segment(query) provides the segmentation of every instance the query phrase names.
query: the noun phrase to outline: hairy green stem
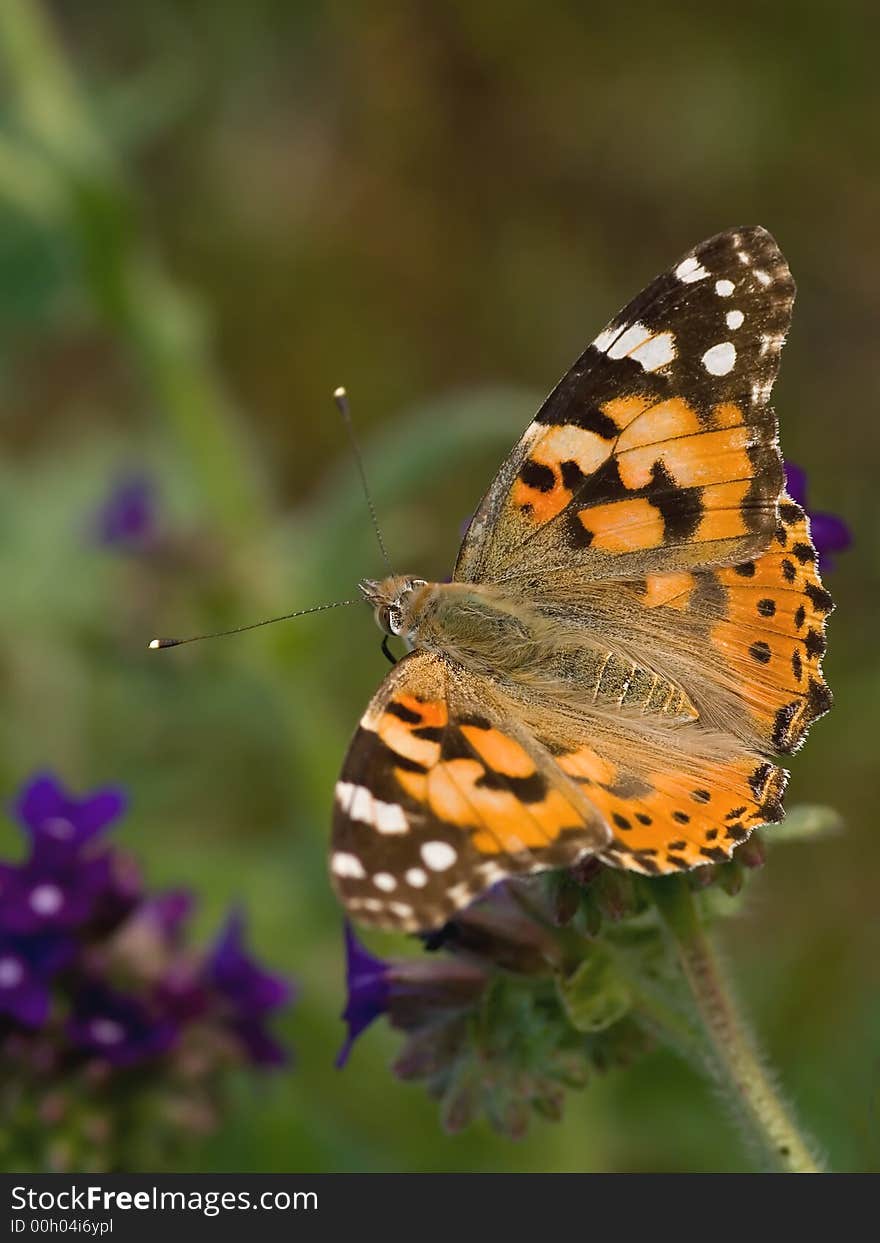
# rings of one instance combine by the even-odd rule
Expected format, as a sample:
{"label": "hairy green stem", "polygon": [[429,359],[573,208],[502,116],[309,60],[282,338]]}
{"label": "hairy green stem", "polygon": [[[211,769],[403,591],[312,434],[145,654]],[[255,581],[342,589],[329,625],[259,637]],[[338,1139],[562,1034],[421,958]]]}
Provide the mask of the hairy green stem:
{"label": "hairy green stem", "polygon": [[707,1037],[708,1053],[705,1062],[717,1087],[734,1112],[748,1144],[768,1172],[818,1173],[823,1171],[809,1142],[804,1138],[764,1064],[728,984],[714,948],[700,920],[692,893],[685,877],[674,877],[652,883],[654,900],[677,949],[679,960]]}

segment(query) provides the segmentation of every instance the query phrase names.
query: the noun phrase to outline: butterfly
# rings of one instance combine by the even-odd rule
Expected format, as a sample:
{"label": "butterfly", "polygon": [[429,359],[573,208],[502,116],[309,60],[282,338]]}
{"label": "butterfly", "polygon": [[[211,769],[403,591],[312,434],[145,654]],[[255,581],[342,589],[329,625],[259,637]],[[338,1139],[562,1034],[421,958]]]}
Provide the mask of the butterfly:
{"label": "butterfly", "polygon": [[438,927],[501,879],[572,865],[586,855],[651,877],[725,860],[756,826],[781,820],[787,775],[775,757],[793,753],[833,701],[820,669],[831,598],[820,582],[807,516],[785,492],[776,418],[768,403],[795,296],[787,263],[767,230],[750,227],[726,231],[698,245],[638,295],[593,341],[553,390],[500,469],[466,531],[451,581],[439,584],[399,574],[360,584],[385,634],[402,636],[410,648],[375,693],[351,742],[336,789],[330,872],[335,889],[353,919],[369,924],[418,932]]}

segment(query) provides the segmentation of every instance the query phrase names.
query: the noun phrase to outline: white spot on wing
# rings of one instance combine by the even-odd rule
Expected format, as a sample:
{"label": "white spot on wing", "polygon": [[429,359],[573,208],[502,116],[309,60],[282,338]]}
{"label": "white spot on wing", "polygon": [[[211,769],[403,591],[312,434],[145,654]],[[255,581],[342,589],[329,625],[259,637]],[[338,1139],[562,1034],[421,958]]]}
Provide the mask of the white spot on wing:
{"label": "white spot on wing", "polygon": [[609,326],[602,331],[592,343],[595,348],[601,352],[605,353],[618,335],[619,329],[613,326]]}
{"label": "white spot on wing", "polygon": [[617,338],[607,351],[608,357],[615,360],[626,356],[643,344],[652,336],[651,330],[639,322],[637,322],[628,328]]}
{"label": "white spot on wing", "polygon": [[354,854],[339,851],[334,853],[331,859],[331,870],[335,876],[356,879],[363,879],[366,874],[364,867],[358,858]]}
{"label": "white spot on wing", "polygon": [[702,356],[702,364],[710,374],[720,376],[728,374],[734,367],[736,360],[736,350],[732,342],[722,342],[708,349]]}
{"label": "white spot on wing", "polygon": [[463,882],[450,888],[448,895],[449,900],[459,909],[469,904],[474,896],[474,892],[470,886]]}
{"label": "white spot on wing", "polygon": [[763,286],[769,286],[772,282],[772,278],[767,272],[761,269],[754,269],[754,275]]}
{"label": "white spot on wing", "polygon": [[674,334],[670,332],[665,332],[651,338],[632,352],[630,356],[635,360],[639,362],[646,372],[655,372],[675,359],[676,353],[674,346]]}
{"label": "white spot on wing", "polygon": [[679,264],[675,271],[675,276],[681,281],[688,284],[700,280],[709,275],[708,271],[700,264],[698,259],[694,256],[690,256]]}
{"label": "white spot on wing", "polygon": [[405,833],[409,830],[406,818],[401,806],[375,799],[366,787],[347,782],[341,781],[336,784],[336,798],[342,810],[353,820],[370,825],[380,833],[391,834]]}
{"label": "white spot on wing", "polygon": [[388,909],[394,914],[402,918],[410,918],[414,913],[414,908],[409,904],[397,901],[388,902]]}
{"label": "white spot on wing", "polygon": [[395,878],[392,874],[385,872],[375,873],[372,879],[374,885],[385,892],[392,892],[397,886],[397,882]]}
{"label": "white spot on wing", "polygon": [[453,847],[444,841],[430,841],[423,844],[421,848],[421,856],[427,867],[433,871],[444,871],[451,867],[457,859],[457,853]]}
{"label": "white spot on wing", "polygon": [[728,328],[735,330],[742,326],[744,320],[744,315],[742,311],[738,310],[731,310],[725,317]]}
{"label": "white spot on wing", "polygon": [[728,297],[733,293],[735,287],[733,282],[727,279],[721,279],[716,281],[715,288],[717,294],[722,297]]}
{"label": "white spot on wing", "polygon": [[428,882],[428,877],[426,872],[420,868],[415,867],[408,870],[405,874],[405,880],[411,887],[419,889],[424,887]]}
{"label": "white spot on wing", "polygon": [[375,825],[379,832],[389,834],[406,833],[408,829],[407,821],[401,806],[397,804],[385,803],[378,801],[374,801],[375,815]]}

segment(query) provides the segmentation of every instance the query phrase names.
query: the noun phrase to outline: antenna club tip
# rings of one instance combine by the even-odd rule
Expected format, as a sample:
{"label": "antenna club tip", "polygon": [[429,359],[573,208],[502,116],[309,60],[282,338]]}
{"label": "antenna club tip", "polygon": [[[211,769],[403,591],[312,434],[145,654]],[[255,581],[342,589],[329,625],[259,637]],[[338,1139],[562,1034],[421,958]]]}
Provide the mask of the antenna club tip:
{"label": "antenna club tip", "polygon": [[153,638],[148,645],[148,650],[158,650],[179,645],[180,640],[163,638]]}
{"label": "antenna club tip", "polygon": [[344,400],[347,396],[347,389],[343,386],[338,386],[334,389],[333,396],[335,400]]}
{"label": "antenna club tip", "polygon": [[161,640],[157,638],[154,638],[149,642],[148,647],[149,649],[154,650],[159,649],[162,645]]}

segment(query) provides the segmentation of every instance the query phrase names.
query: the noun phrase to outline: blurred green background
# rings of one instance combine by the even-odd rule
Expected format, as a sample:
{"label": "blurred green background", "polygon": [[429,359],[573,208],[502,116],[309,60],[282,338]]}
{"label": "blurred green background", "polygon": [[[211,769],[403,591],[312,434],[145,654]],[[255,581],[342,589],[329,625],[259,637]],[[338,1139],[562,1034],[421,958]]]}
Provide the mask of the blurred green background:
{"label": "blurred green background", "polygon": [[[340,918],[324,873],[332,788],[350,731],[386,666],[367,610],[344,610],[157,657],[144,651],[150,636],[220,627],[351,594],[356,580],[381,568],[331,392],[349,386],[377,505],[396,566],[431,577],[449,573],[461,525],[544,392],[618,307],[692,243],[728,226],[761,222],[778,237],[799,283],[798,305],[776,397],[786,455],[809,470],[813,506],[844,514],[858,541],[828,580],[837,602],[826,669],[838,702],[794,764],[790,800],[832,802],[847,820],[844,835],[775,852],[722,937],[741,989],[789,1095],[839,1171],[880,1167],[880,1035],[876,720],[880,441],[877,368],[880,255],[875,6],[860,3],[592,6],[568,0],[353,5],[315,0],[153,0],[141,5],[4,0],[0,8],[0,570],[2,574],[0,772],[6,794],[35,768],[51,766],[76,787],[121,780],[132,790],[133,810],[118,837],[143,858],[155,883],[186,883],[199,892],[206,931],[234,898],[246,904],[262,958],[301,981],[302,997],[285,1028],[298,1053],[293,1070],[240,1085],[231,1116],[194,1156],[201,1170],[701,1170],[746,1168],[737,1136],[696,1074],[664,1051],[571,1097],[563,1124],[539,1123],[516,1145],[480,1126],[452,1139],[439,1131],[434,1104],[385,1070],[399,1040],[380,1023],[363,1038],[344,1073],[332,1069],[343,999]],[[123,471],[147,470],[158,483],[162,540],[147,556],[96,546],[87,536],[90,517]]]}

